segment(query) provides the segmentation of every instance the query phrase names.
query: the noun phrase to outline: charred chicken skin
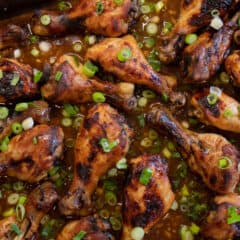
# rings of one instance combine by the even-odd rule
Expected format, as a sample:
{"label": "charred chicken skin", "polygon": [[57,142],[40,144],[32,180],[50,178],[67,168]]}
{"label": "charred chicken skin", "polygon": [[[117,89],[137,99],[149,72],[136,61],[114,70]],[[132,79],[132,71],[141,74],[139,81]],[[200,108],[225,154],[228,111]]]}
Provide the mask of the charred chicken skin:
{"label": "charred chicken skin", "polygon": [[[25,216],[23,220],[19,223],[16,215],[11,216],[0,221],[0,236],[1,240],[7,240],[11,239],[22,240],[33,240],[38,239],[38,230],[40,223],[42,219],[52,208],[59,198],[54,186],[51,182],[45,182],[34,189],[29,195],[27,200],[25,204]],[[19,229],[22,232],[17,236],[11,229],[12,224],[18,225]]]}
{"label": "charred chicken skin", "polygon": [[64,137],[62,129],[60,127],[44,125],[37,125],[35,127],[13,137],[9,142],[8,147],[6,151],[0,153],[0,173],[5,174],[12,177],[15,177],[21,180],[29,182],[37,182],[47,176],[48,171],[54,166],[54,162],[62,157],[63,149],[63,139]]}
{"label": "charred chicken skin", "polygon": [[173,28],[171,32],[165,37],[161,38],[160,53],[160,58],[162,62],[169,63],[175,61],[177,56],[179,52],[184,46],[184,36],[190,33],[193,33],[204,27],[209,25],[212,19],[212,14],[210,13],[214,10],[218,10],[220,16],[225,16],[229,9],[235,5],[237,1],[231,0],[216,0],[212,1],[206,0],[194,0],[190,1],[186,0],[181,0],[180,16],[176,24]]}
{"label": "charred chicken skin", "polygon": [[[136,84],[143,85],[155,91],[160,94],[165,94],[169,95],[171,101],[183,104],[185,102],[185,98],[177,93],[173,92],[171,87],[173,82],[175,82],[174,78],[170,76],[155,73],[154,71],[145,58],[134,37],[130,35],[128,35],[122,38],[108,38],[88,49],[86,54],[86,58],[98,63],[102,66],[104,70],[115,75],[123,81],[130,82]],[[130,53],[129,59],[123,61],[119,60],[119,54],[121,54],[121,51],[129,51]]]}
{"label": "charred chicken skin", "polygon": [[[129,110],[136,107],[136,99],[134,96],[134,85],[130,83],[118,83],[114,84],[109,82],[105,82],[100,80],[96,78],[88,78],[83,72],[83,66],[79,61],[76,65],[76,59],[79,60],[77,56],[65,55],[60,57],[53,68],[50,79],[41,89],[42,95],[48,100],[55,103],[72,103],[76,104],[89,102],[93,102],[93,94],[98,91],[102,92],[114,102],[117,106],[121,106],[124,110]],[[61,72],[63,77],[58,81],[55,80],[57,72]]]}
{"label": "charred chicken skin", "polygon": [[210,93],[209,89],[205,89],[202,91],[198,92],[192,96],[191,105],[195,108],[194,112],[196,116],[200,119],[200,121],[206,124],[214,126],[220,129],[235,132],[240,132],[239,105],[240,103],[231,97],[226,94],[222,92],[220,96],[218,96],[214,93]]}
{"label": "charred chicken skin", "polygon": [[29,65],[23,64],[14,59],[5,58],[1,58],[3,59],[0,59],[0,70],[1,74],[0,83],[0,103],[2,103],[19,100],[20,98],[23,99],[30,98],[37,95],[38,91],[38,87],[37,84],[32,81],[33,74],[32,67]]}
{"label": "charred chicken skin", "polygon": [[[171,188],[170,182],[168,178],[168,166],[167,162],[158,155],[144,155],[131,160],[130,165],[130,172],[128,176],[127,181],[124,192],[123,219],[123,225],[122,240],[132,240],[131,232],[134,227],[142,227],[147,234],[151,228],[165,215],[170,208],[175,198]],[[147,169],[151,171],[151,177],[148,183],[141,183],[141,173]]]}
{"label": "charred chicken skin", "polygon": [[188,163],[193,172],[195,172],[201,176],[205,184],[213,191],[224,194],[233,192],[239,180],[239,174],[238,167],[240,159],[240,153],[234,146],[223,137],[221,135],[208,133],[200,134],[184,129],[173,117],[168,111],[162,108],[155,106],[147,115],[148,122],[159,128],[165,127],[168,132],[175,137],[176,141],[188,156]]}
{"label": "charred chicken skin", "polygon": [[227,72],[230,76],[232,79],[234,85],[238,87],[240,87],[240,51],[235,51],[226,59],[225,63],[225,67]]}
{"label": "charred chicken skin", "polygon": [[91,206],[91,202],[92,196],[97,186],[99,179],[111,168],[115,165],[117,161],[124,157],[128,151],[130,143],[130,137],[132,136],[132,132],[127,125],[123,116],[107,104],[98,104],[90,109],[79,131],[76,141],[74,155],[74,176],[67,195],[60,201],[59,205],[61,213],[65,215],[85,215]]}
{"label": "charred chicken skin", "polygon": [[[43,10],[37,11],[33,19],[33,32],[38,35],[46,36],[55,35],[61,35],[67,31],[82,27],[86,27],[88,31],[106,36],[116,37],[127,33],[130,24],[135,16],[136,16],[137,10],[136,0],[133,1],[129,0],[124,0],[120,5],[111,0],[105,0],[100,3],[96,0],[85,0],[81,1],[79,0],[73,7],[72,9],[65,13],[54,11]],[[51,23],[46,26],[43,25],[40,20],[42,16],[48,14],[51,18]]]}
{"label": "charred chicken skin", "polygon": [[232,42],[234,32],[238,27],[237,21],[238,21],[240,15],[240,11],[232,19],[216,32],[205,32],[199,36],[197,41],[185,48],[181,65],[182,76],[185,78],[185,82],[192,83],[205,83],[218,72],[224,60],[229,52],[229,48]]}
{"label": "charred chicken skin", "polygon": [[101,218],[97,216],[87,216],[89,217],[84,217],[79,220],[72,221],[66,224],[62,230],[57,237],[57,240],[67,240],[72,239],[81,231],[87,232],[83,239],[90,240],[112,240],[116,239],[108,232],[111,228],[109,223]]}
{"label": "charred chicken skin", "polygon": [[238,214],[240,213],[240,196],[236,194],[231,194],[223,196],[218,196],[215,198],[216,210],[211,211],[208,216],[202,227],[201,233],[204,237],[208,239],[215,240],[238,239],[240,236],[240,232],[239,223],[235,222],[231,222],[231,220],[232,212]]}

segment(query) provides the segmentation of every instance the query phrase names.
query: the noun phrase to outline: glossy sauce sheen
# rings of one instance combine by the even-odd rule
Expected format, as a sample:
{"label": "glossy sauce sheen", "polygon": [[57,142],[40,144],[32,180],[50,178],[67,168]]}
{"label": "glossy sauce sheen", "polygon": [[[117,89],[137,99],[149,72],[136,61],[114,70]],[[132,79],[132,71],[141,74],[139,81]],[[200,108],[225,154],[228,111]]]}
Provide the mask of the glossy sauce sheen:
{"label": "glossy sauce sheen", "polygon": [[[45,64],[50,62],[50,59],[57,58],[66,53],[73,52],[73,43],[80,41],[83,47],[79,54],[83,62],[83,58],[88,47],[84,40],[84,36],[88,34],[86,31],[76,35],[68,35],[64,37],[55,38],[42,38],[52,44],[51,50],[46,53],[41,52],[39,57],[34,57],[29,53],[35,44],[30,43],[24,47],[19,47],[22,53],[19,61],[29,64],[33,67],[42,70]],[[189,225],[193,222],[200,225],[201,221],[206,217],[207,212],[201,216],[195,221],[189,218],[184,211],[179,206],[177,210],[170,210],[163,218],[144,239],[149,240],[176,240],[180,239],[179,234],[179,229],[182,224]],[[156,151],[161,153],[171,139],[165,132],[159,133],[161,145],[154,148],[145,148],[140,145],[141,140],[148,135],[149,126],[139,127],[137,116],[144,114],[152,103],[159,101],[160,97],[156,99],[151,100],[147,107],[139,109],[137,114],[125,114],[131,127],[133,127],[135,133],[135,137],[127,157],[128,159],[139,156],[141,154]],[[203,182],[188,169],[186,176],[180,179],[179,184],[174,190],[176,194],[176,200],[178,203],[181,197],[180,192],[183,185],[192,186],[188,188],[198,192],[201,196],[199,201],[204,204],[211,206],[213,195],[205,186]],[[179,4],[180,0],[167,0],[165,4],[164,10],[159,13],[160,21],[158,24],[160,26],[159,33],[155,38],[157,43],[161,33],[164,20],[175,24],[178,14]],[[137,24],[131,30],[139,43],[142,43],[147,36],[146,27],[147,18],[154,17],[156,13],[150,14],[141,16]],[[239,146],[240,138],[235,134],[220,131],[210,127],[198,123],[196,124],[190,124],[190,128],[199,132],[217,132],[229,139],[234,139],[235,146]],[[169,176],[173,185],[179,178],[177,174],[185,158],[172,157],[168,160],[169,166]],[[4,19],[0,21],[0,26],[4,26],[7,23],[12,23],[26,25],[30,20],[33,10],[30,9],[10,19]],[[118,214],[121,210],[122,191],[126,172],[121,172],[116,179],[119,183],[118,198],[119,201],[116,207],[103,206],[109,210]],[[58,223],[50,239],[54,239],[59,231],[66,221],[59,213],[56,206],[50,214],[51,219],[56,219]],[[66,170],[68,174],[71,174],[73,154],[73,148],[65,147],[64,165],[61,167]],[[61,125],[62,114],[61,116],[62,106],[52,106],[51,119],[51,123]],[[77,131],[72,127],[63,128],[65,135],[65,139],[75,139]],[[189,107],[188,105],[176,113],[180,122],[188,120],[187,112]],[[199,87],[195,87],[181,84],[181,80],[179,77],[179,90],[192,93]],[[0,215],[11,206],[7,204],[6,198],[7,192],[0,200]],[[161,71],[178,75],[178,66],[163,66]],[[0,178],[0,189],[4,188],[4,184],[16,182],[16,180],[5,177]],[[239,96],[237,96],[234,90],[231,86],[225,87],[225,92],[239,100]],[[57,190],[63,196],[69,184],[69,179]],[[90,104],[82,104],[80,107],[80,114],[85,115]],[[146,58],[149,54],[150,50],[143,46],[142,50]],[[34,186],[29,184],[25,189],[23,193],[28,193]],[[117,240],[120,233],[112,231]],[[97,199],[98,194],[96,194],[96,207],[101,200]],[[142,88],[138,88],[136,93],[140,95]],[[100,182],[98,190],[102,188],[102,182]],[[10,49],[8,55],[11,55],[13,51]],[[51,7],[55,7],[57,3],[53,3]],[[48,239],[41,236],[40,239]],[[218,82],[214,78],[213,82]],[[98,210],[100,212],[101,205]],[[200,240],[200,237],[195,238]],[[49,6],[43,6],[49,8]]]}

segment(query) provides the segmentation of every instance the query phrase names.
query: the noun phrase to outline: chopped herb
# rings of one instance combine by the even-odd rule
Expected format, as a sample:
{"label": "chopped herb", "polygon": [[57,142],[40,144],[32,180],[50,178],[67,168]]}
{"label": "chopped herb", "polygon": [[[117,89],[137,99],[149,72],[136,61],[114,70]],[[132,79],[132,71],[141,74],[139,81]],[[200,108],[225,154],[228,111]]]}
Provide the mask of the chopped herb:
{"label": "chopped herb", "polygon": [[39,39],[38,36],[34,35],[31,35],[29,38],[30,42],[33,44],[37,43]]}
{"label": "chopped herb", "polygon": [[101,138],[101,140],[99,142],[100,146],[102,147],[103,151],[107,153],[112,151],[119,143],[119,141],[117,140],[110,142],[109,141],[107,138]]}
{"label": "chopped herb", "polygon": [[227,222],[228,224],[232,224],[240,222],[240,214],[238,214],[237,209],[236,207],[232,206],[228,208],[228,215]]}
{"label": "chopped herb", "polygon": [[98,2],[96,2],[96,11],[97,15],[101,15],[103,13],[104,9],[104,3],[100,1]]}
{"label": "chopped herb", "polygon": [[78,106],[69,104],[70,103],[66,103],[65,105],[64,103],[64,116],[67,117],[74,117],[78,114],[79,110]]}
{"label": "chopped herb", "polygon": [[16,235],[20,235],[22,232],[19,228],[17,224],[11,224],[10,226],[10,230],[16,234]]}

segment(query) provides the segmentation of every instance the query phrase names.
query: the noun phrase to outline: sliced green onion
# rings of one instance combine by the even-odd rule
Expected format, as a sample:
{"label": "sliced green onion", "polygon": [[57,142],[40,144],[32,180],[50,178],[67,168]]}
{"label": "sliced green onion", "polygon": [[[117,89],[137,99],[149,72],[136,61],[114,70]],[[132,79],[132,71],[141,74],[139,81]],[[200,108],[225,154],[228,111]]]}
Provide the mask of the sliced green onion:
{"label": "sliced green onion", "polygon": [[83,121],[83,117],[81,116],[76,118],[75,119],[73,125],[74,128],[77,129],[80,127]]}
{"label": "sliced green onion", "polygon": [[169,101],[169,96],[167,94],[163,93],[161,97],[162,101],[166,103]]}
{"label": "sliced green onion", "polygon": [[152,169],[148,168],[144,168],[142,172],[141,173],[139,180],[140,183],[144,185],[148,185],[149,181],[150,182],[152,175],[153,172]]}
{"label": "sliced green onion", "polygon": [[27,196],[25,195],[23,195],[19,197],[18,204],[22,204],[22,205],[26,202],[27,198]]}
{"label": "sliced green onion", "polygon": [[160,1],[155,4],[155,9],[158,14],[162,9],[163,9],[164,5],[163,1]]}
{"label": "sliced green onion", "polygon": [[15,72],[13,73],[13,77],[10,83],[11,86],[16,86],[18,83],[20,79],[20,77],[19,73]]}
{"label": "sliced green onion", "polygon": [[210,93],[207,97],[207,101],[209,105],[215,105],[217,103],[218,99],[218,98],[217,94],[213,93]]}
{"label": "sliced green onion", "polygon": [[0,68],[0,79],[4,78],[3,77],[3,72]]}
{"label": "sliced green onion", "polygon": [[110,215],[109,211],[106,209],[102,209],[99,213],[100,216],[105,219],[108,219]]}
{"label": "sliced green onion", "polygon": [[225,118],[229,118],[233,116],[233,111],[230,109],[225,109],[223,113],[223,115]]}
{"label": "sliced green onion", "polygon": [[92,98],[95,103],[102,103],[106,101],[106,99],[103,93],[101,92],[95,92],[92,94]]}
{"label": "sliced green onion", "polygon": [[122,224],[120,220],[117,218],[112,216],[112,217],[109,218],[109,220],[111,224],[112,228],[114,231],[118,231],[122,228]]}
{"label": "sliced green onion", "polygon": [[43,75],[43,72],[42,72],[38,70],[36,70],[36,72],[34,74],[33,82],[36,83],[38,83],[41,79]]}
{"label": "sliced green onion", "polygon": [[21,124],[17,122],[16,122],[14,123],[13,123],[11,127],[12,131],[14,134],[18,134],[22,132],[23,130],[23,128]]}
{"label": "sliced green onion", "polygon": [[190,45],[196,42],[198,38],[198,35],[193,33],[189,34],[188,33],[185,37],[185,43],[189,45]]}
{"label": "sliced green onion", "polygon": [[33,47],[35,48],[32,48],[31,52],[30,52],[32,56],[37,57],[39,56],[40,52],[37,48]]}
{"label": "sliced green onion", "polygon": [[194,223],[192,223],[190,227],[191,228],[189,228],[193,235],[197,235],[200,231],[200,227],[198,226]]}
{"label": "sliced green onion", "polygon": [[60,168],[61,167],[57,166],[52,168],[48,171],[48,175],[51,177],[57,174],[60,169]]}
{"label": "sliced green onion", "polygon": [[154,140],[158,139],[159,135],[158,134],[154,129],[150,129],[148,133],[148,135],[149,139]]}
{"label": "sliced green onion", "polygon": [[33,144],[36,145],[38,143],[38,139],[35,135],[35,137],[33,137]]}
{"label": "sliced green onion", "polygon": [[8,217],[13,215],[15,213],[14,208],[11,208],[7,209],[7,210],[3,212],[2,216],[4,217]]}
{"label": "sliced green onion", "polygon": [[145,128],[145,121],[144,114],[141,114],[137,116],[138,124],[139,126],[143,128],[144,126]]}
{"label": "sliced green onion", "polygon": [[102,147],[103,151],[107,153],[110,152],[118,145],[119,141],[117,140],[110,142],[109,141],[107,138],[101,138],[101,140],[99,142],[100,146]]}
{"label": "sliced green onion", "polygon": [[19,103],[15,105],[15,111],[20,112],[24,111],[28,109],[29,105],[28,103],[22,102],[24,103]]}
{"label": "sliced green onion", "polygon": [[133,240],[142,240],[145,234],[144,229],[141,227],[136,227],[134,228],[133,228],[131,232],[131,236]]}
{"label": "sliced green onion", "polygon": [[151,23],[153,22],[149,23],[148,23],[146,27],[146,29],[147,33],[151,36],[156,35],[158,32],[158,25],[155,23]]}
{"label": "sliced green onion", "polygon": [[73,49],[75,52],[81,52],[82,48],[82,44],[80,42],[76,42],[75,44],[74,42]]}
{"label": "sliced green onion", "polygon": [[93,64],[92,62],[88,61],[83,65],[83,73],[88,77],[93,77],[96,73],[97,71],[98,73],[98,67]]}
{"label": "sliced green onion", "polygon": [[228,214],[227,223],[230,224],[239,223],[240,221],[240,215],[239,215],[236,207],[232,206],[228,208]]}
{"label": "sliced green onion", "polygon": [[150,48],[154,47],[156,43],[154,39],[150,37],[145,39],[144,38],[144,43],[145,47]]}
{"label": "sliced green onion", "polygon": [[172,28],[173,28],[173,24],[170,22],[164,21],[163,26],[163,31],[162,29],[163,34],[167,34],[167,33],[171,32]]}
{"label": "sliced green onion", "polygon": [[229,158],[225,156],[223,157],[221,157],[218,161],[218,167],[222,169],[224,169],[228,168],[232,166],[232,160]]}
{"label": "sliced green onion", "polygon": [[87,232],[81,230],[81,231],[76,234],[73,238],[73,240],[81,240],[86,236]]}
{"label": "sliced green onion", "polygon": [[7,118],[9,114],[9,109],[6,107],[0,107],[0,119],[3,120]]}
{"label": "sliced green onion", "polygon": [[7,136],[5,137],[4,137],[0,144],[0,150],[3,152],[7,151],[9,142],[10,141],[8,136]]}
{"label": "sliced green onion", "polygon": [[153,144],[152,140],[147,137],[143,139],[142,139],[140,143],[141,146],[147,148],[151,147]]}
{"label": "sliced green onion", "polygon": [[46,15],[42,15],[40,18],[40,21],[42,25],[46,26],[50,24],[51,23],[51,19],[50,15],[44,14]]}
{"label": "sliced green onion", "polygon": [[11,224],[10,226],[10,230],[16,234],[16,235],[20,235],[22,232],[19,228],[17,224]]}
{"label": "sliced green onion", "polygon": [[31,35],[29,38],[30,42],[33,44],[37,43],[39,39],[38,36],[34,35]]}
{"label": "sliced green onion", "polygon": [[65,11],[70,9],[71,8],[71,4],[69,2],[61,1],[58,3],[58,9],[61,11]]}
{"label": "sliced green onion", "polygon": [[101,15],[103,13],[104,9],[104,3],[100,1],[98,2],[96,2],[96,11],[97,15]]}
{"label": "sliced green onion", "polygon": [[142,93],[143,97],[147,98],[148,99],[153,99],[157,96],[156,95],[153,91],[149,90],[144,90]]}
{"label": "sliced green onion", "polygon": [[15,211],[16,211],[16,216],[18,221],[22,221],[24,219],[25,215],[25,208],[23,204],[17,204]]}
{"label": "sliced green onion", "polygon": [[211,16],[214,17],[216,17],[220,15],[220,13],[218,9],[213,9],[211,12]]}
{"label": "sliced green onion", "polygon": [[14,183],[13,184],[13,189],[16,191],[20,191],[24,190],[25,186],[23,182],[19,181],[18,181]]}
{"label": "sliced green onion", "polygon": [[64,74],[60,71],[57,71],[55,75],[55,79],[56,81],[60,81],[63,75]]}
{"label": "sliced green onion", "polygon": [[180,234],[181,240],[194,240],[194,238],[191,232],[188,228],[187,226],[183,225],[182,225],[180,230]]}
{"label": "sliced green onion", "polygon": [[70,118],[63,118],[61,122],[61,124],[65,127],[70,127],[72,124],[72,119]]}
{"label": "sliced green onion", "polygon": [[107,204],[111,206],[115,206],[117,203],[117,196],[111,191],[107,191],[105,194],[105,200]]}
{"label": "sliced green onion", "polygon": [[132,56],[132,52],[130,48],[124,48],[120,51],[119,51],[117,56],[119,61],[121,62],[125,62],[129,60],[129,58],[130,60]]}
{"label": "sliced green onion", "polygon": [[220,75],[220,81],[223,83],[227,83],[225,84],[229,83],[230,79],[229,75],[225,72],[221,72]]}
{"label": "sliced green onion", "polygon": [[104,180],[103,185],[104,189],[110,191],[116,191],[118,188],[116,181],[106,180]]}
{"label": "sliced green onion", "polygon": [[123,169],[127,169],[128,165],[127,164],[127,159],[125,158],[123,158],[119,160],[116,165],[116,168],[120,170]]}
{"label": "sliced green onion", "polygon": [[124,0],[114,0],[114,2],[115,4],[120,6],[121,5],[122,5]]}
{"label": "sliced green onion", "polygon": [[14,205],[18,202],[19,198],[19,194],[17,193],[13,193],[9,195],[7,199],[8,204],[13,205]]}
{"label": "sliced green onion", "polygon": [[79,110],[78,106],[67,103],[65,104],[64,105],[64,110],[63,115],[66,117],[74,117],[78,114]]}
{"label": "sliced green onion", "polygon": [[148,102],[148,99],[144,97],[142,97],[138,99],[138,106],[141,107],[146,107]]}
{"label": "sliced green onion", "polygon": [[164,157],[168,159],[171,158],[172,154],[167,147],[165,147],[162,152]]}
{"label": "sliced green onion", "polygon": [[148,3],[143,5],[140,7],[140,9],[143,14],[148,14],[154,12],[155,8],[155,5],[152,3]]}

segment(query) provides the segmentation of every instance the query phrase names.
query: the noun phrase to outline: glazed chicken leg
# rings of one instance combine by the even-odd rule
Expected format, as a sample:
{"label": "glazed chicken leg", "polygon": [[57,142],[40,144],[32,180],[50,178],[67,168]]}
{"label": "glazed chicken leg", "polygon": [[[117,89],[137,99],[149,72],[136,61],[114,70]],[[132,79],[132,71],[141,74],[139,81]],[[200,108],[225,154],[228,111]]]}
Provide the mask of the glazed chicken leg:
{"label": "glazed chicken leg", "polygon": [[47,176],[48,171],[54,166],[54,162],[62,157],[63,149],[63,138],[64,138],[62,129],[60,127],[44,125],[38,125],[33,128],[26,131],[12,138],[9,143],[6,151],[0,153],[0,175],[5,174],[12,177],[15,177],[21,180],[31,182],[37,182]]}
{"label": "glazed chicken leg", "polygon": [[97,104],[89,110],[89,112],[80,129],[76,141],[74,159],[74,176],[68,194],[61,200],[59,205],[61,213],[65,215],[85,215],[87,210],[91,207],[91,198],[97,186],[100,177],[101,177],[111,168],[115,166],[116,162],[125,156],[128,151],[132,132],[126,124],[124,117],[121,115],[107,104]]}
{"label": "glazed chicken leg", "polygon": [[[130,161],[130,171],[125,188],[124,193],[123,218],[123,227],[122,240],[132,240],[131,232],[134,227],[142,227],[146,233],[161,219],[171,207],[175,197],[172,191],[171,186],[167,174],[168,170],[168,166],[167,162],[158,155],[144,155],[134,159]],[[151,177],[148,183],[146,184],[141,183],[140,180],[141,173],[147,169],[152,171]]]}
{"label": "glazed chicken leg", "polygon": [[5,103],[6,101],[10,102],[11,101],[15,101],[21,98],[22,99],[26,99],[35,96],[38,92],[38,88],[37,84],[32,81],[33,79],[33,71],[31,66],[29,65],[23,64],[14,59],[2,58],[0,61],[0,103]]}
{"label": "glazed chicken leg", "polygon": [[185,0],[181,0],[181,6],[179,19],[169,35],[161,39],[160,52],[160,58],[162,62],[169,63],[175,61],[178,53],[184,46],[184,36],[190,33],[193,33],[202,28],[209,25],[212,19],[211,11],[215,10],[219,10],[220,16],[224,16],[228,11],[236,2],[233,0],[216,0],[212,1],[206,0],[190,0],[192,1]]}
{"label": "glazed chicken leg", "polygon": [[[27,200],[25,204],[25,216],[22,222],[19,224],[16,215],[11,216],[0,221],[0,240],[7,240],[11,239],[18,240],[29,240],[38,239],[38,230],[40,223],[41,219],[51,210],[53,206],[59,198],[57,193],[53,184],[49,182],[46,182],[34,189],[29,195]],[[19,226],[19,230],[22,231],[20,235],[14,237],[15,234],[11,231],[11,224],[15,224]]]}
{"label": "glazed chicken leg", "polygon": [[[137,10],[137,0],[123,0],[122,4],[117,4],[111,0],[96,1],[98,0],[78,0],[71,10],[66,13],[61,12],[44,10],[36,12],[36,14],[33,19],[33,32],[38,35],[47,36],[56,35],[60,35],[64,33],[68,30],[75,30],[81,26],[86,27],[88,31],[106,36],[111,36],[113,37],[122,35],[127,33],[129,25],[136,16]],[[47,15],[51,17],[51,22],[47,26],[42,24],[40,19],[42,15]]]}
{"label": "glazed chicken leg", "polygon": [[[136,99],[134,96],[134,85],[130,83],[115,83],[117,84],[102,81],[96,78],[89,78],[84,75],[83,71],[83,67],[81,63],[76,64],[76,60],[77,56],[65,55],[60,57],[53,68],[49,82],[44,85],[41,90],[43,96],[48,100],[55,103],[72,103],[76,104],[80,103],[93,102],[93,94],[98,91],[102,92],[113,101],[116,105],[121,107],[126,110],[130,110],[136,106]],[[57,72],[61,72],[62,76],[60,80],[56,81],[56,76]]]}
{"label": "glazed chicken leg", "polygon": [[201,122],[217,127],[217,128],[238,133],[240,133],[240,128],[239,107],[240,103],[231,97],[222,92],[220,96],[215,95],[210,93],[210,89],[205,89],[202,91],[198,92],[192,96],[191,105],[195,108],[194,113],[199,118]]}
{"label": "glazed chicken leg", "polygon": [[171,115],[168,111],[156,106],[148,113],[147,118],[149,122],[159,128],[165,127],[168,132],[175,137],[176,141],[180,146],[188,155],[188,161],[190,168],[201,176],[205,184],[212,190],[224,194],[233,192],[239,180],[239,174],[238,167],[240,159],[240,153],[234,146],[223,137],[217,134],[206,133],[200,134],[184,129]]}
{"label": "glazed chicken leg", "polygon": [[[170,100],[174,102],[179,102],[181,103],[185,101],[183,96],[173,92],[171,88],[171,83],[175,81],[173,77],[161,74],[157,74],[148,63],[140,49],[136,41],[133,36],[129,35],[122,38],[108,38],[88,49],[85,57],[98,63],[102,66],[104,70],[113,74],[123,81],[146,86],[160,94],[166,94],[170,96]],[[122,51],[126,49],[131,52],[130,55],[131,55],[129,59],[125,61],[120,61],[118,58],[118,54]]]}
{"label": "glazed chicken leg", "polygon": [[231,218],[232,213],[231,212],[235,213],[239,215],[240,211],[240,196],[236,194],[228,194],[230,195],[221,196],[217,196],[215,199],[215,203],[217,206],[216,210],[210,212],[210,213],[203,225],[201,229],[201,233],[205,238],[213,240],[239,239],[240,235],[240,232],[239,221],[233,223],[227,222],[232,219]]}
{"label": "glazed chicken leg", "polygon": [[219,30],[213,33],[211,32],[205,32],[199,36],[197,41],[185,48],[183,54],[183,58],[181,64],[181,69],[182,75],[185,79],[185,82],[192,83],[205,83],[220,70],[221,65],[229,52],[229,48],[232,42],[234,32],[238,27],[237,23],[240,16],[240,11],[234,17]]}
{"label": "glazed chicken leg", "polygon": [[240,51],[235,51],[226,59],[225,63],[225,67],[227,72],[231,77],[235,86],[240,87]]}
{"label": "glazed chicken leg", "polygon": [[72,239],[81,231],[87,232],[86,233],[85,237],[84,235],[84,240],[114,240],[114,237],[108,232],[111,228],[109,223],[101,218],[97,216],[87,216],[89,217],[85,217],[78,220],[72,221],[65,225],[64,227],[57,237],[57,240],[67,240]]}

